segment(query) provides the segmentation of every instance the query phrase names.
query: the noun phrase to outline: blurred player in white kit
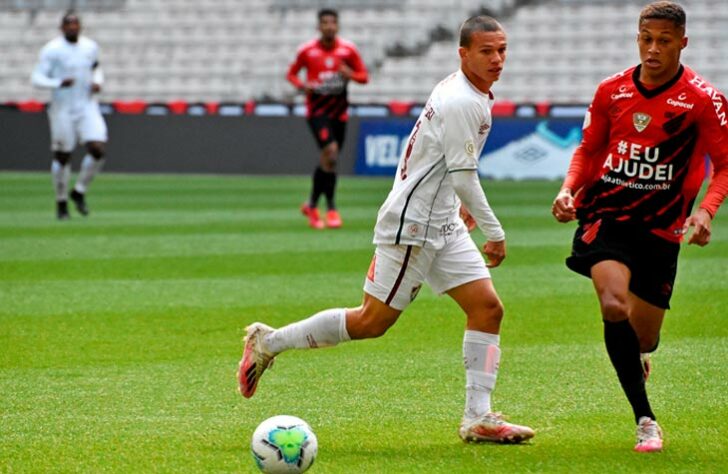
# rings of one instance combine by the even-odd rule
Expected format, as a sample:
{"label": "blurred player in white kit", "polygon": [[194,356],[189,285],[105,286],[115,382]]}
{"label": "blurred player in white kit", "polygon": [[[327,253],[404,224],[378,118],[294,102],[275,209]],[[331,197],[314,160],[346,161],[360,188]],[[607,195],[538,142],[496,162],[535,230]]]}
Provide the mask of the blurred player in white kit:
{"label": "blurred player in white kit", "polygon": [[[58,219],[63,220],[70,218],[67,201],[70,197],[79,213],[85,216],[89,213],[84,196],[90,183],[103,166],[107,136],[107,128],[100,111],[96,95],[101,89],[103,74],[99,66],[99,48],[96,42],[80,34],[81,24],[79,16],[72,11],[63,16],[60,28],[62,35],[50,41],[41,49],[38,62],[32,74],[32,82],[35,87],[51,89],[52,93],[48,114],[50,123],[51,145],[54,156],[51,169],[56,198]],[[79,142],[85,146],[87,152],[82,161],[80,171],[74,187],[69,194],[71,154]]]}

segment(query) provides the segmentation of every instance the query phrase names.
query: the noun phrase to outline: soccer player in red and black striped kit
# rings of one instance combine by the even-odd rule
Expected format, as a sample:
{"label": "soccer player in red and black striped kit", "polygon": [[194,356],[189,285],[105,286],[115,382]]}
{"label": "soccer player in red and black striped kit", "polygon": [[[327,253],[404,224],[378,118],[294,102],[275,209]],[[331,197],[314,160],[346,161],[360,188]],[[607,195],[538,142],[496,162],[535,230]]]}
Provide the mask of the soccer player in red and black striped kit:
{"label": "soccer player in red and black striped kit", "polygon": [[[327,202],[326,226],[333,228],[341,227],[342,221],[336,207],[334,198],[336,183],[336,167],[340,151],[343,145],[348,117],[348,106],[347,85],[350,80],[363,84],[369,81],[366,67],[353,43],[337,36],[339,28],[337,11],[330,9],[323,9],[318,12],[318,27],[321,37],[306,42],[299,47],[296,58],[289,68],[287,79],[299,90],[306,94],[308,123],[321,150],[320,163],[313,175],[312,191],[308,202],[303,204],[301,208],[302,213],[308,217],[310,226],[320,230],[325,226],[317,207],[319,198],[323,193]],[[301,81],[298,76],[299,70],[306,68],[306,82]]]}
{"label": "soccer player in red and black striped kit", "polygon": [[[709,244],[712,220],[728,192],[728,104],[725,97],[695,72],[680,62],[680,54],[689,42],[685,34],[686,16],[683,8],[672,2],[658,1],[644,7],[639,17],[637,41],[641,64],[603,81],[599,86],[585,118],[583,140],[575,152],[564,183],[553,204],[552,213],[560,223],[578,219],[579,225],[574,236],[572,254],[565,262],[569,268],[592,279],[603,317],[605,346],[622,387],[632,407],[637,425],[637,452],[653,452],[662,450],[662,433],[648,400],[645,383],[649,370],[648,354],[657,348],[661,326],[673,289],[680,243],[687,232],[693,228],[687,243],[702,246]],[[705,154],[710,155],[713,173],[706,195],[693,213],[693,204],[705,178]]]}

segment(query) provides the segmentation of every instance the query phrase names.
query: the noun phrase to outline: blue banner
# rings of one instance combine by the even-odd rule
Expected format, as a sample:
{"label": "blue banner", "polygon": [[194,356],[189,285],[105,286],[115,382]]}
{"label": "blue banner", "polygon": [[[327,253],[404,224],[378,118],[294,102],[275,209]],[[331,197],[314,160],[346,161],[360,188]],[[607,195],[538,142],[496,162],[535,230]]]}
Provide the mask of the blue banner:
{"label": "blue banner", "polygon": [[[479,171],[482,176],[497,179],[556,179],[564,176],[574,150],[581,140],[582,119],[500,118],[496,118],[480,160]],[[361,120],[354,173],[362,175],[394,175],[401,152],[406,145],[411,129],[415,122],[416,118],[388,119]]]}

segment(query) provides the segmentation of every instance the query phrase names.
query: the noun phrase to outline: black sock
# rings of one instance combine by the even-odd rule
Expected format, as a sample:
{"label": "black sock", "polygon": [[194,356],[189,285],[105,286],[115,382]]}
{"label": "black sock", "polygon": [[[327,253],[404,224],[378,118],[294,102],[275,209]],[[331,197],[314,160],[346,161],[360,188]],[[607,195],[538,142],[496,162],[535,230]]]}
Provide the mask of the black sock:
{"label": "black sock", "polygon": [[628,319],[618,322],[604,321],[604,336],[607,352],[614,367],[621,385],[632,407],[636,423],[640,417],[646,416],[654,420],[656,419],[648,401],[642,367],[640,360],[640,350],[638,338]]}
{"label": "black sock", "polygon": [[337,176],[336,172],[323,172],[324,176],[324,192],[327,202],[328,209],[336,209],[334,198]]}
{"label": "black sock", "polygon": [[314,172],[312,180],[312,190],[310,198],[309,205],[312,209],[313,208],[317,207],[320,196],[325,192],[325,188],[326,174],[320,167],[317,167]]}

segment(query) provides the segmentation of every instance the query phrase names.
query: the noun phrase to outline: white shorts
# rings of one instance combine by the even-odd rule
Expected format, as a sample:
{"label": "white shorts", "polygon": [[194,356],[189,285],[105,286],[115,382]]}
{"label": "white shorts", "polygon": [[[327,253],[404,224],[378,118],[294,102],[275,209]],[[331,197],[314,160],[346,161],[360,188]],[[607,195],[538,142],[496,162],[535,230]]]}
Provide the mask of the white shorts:
{"label": "white shorts", "polygon": [[48,112],[51,135],[51,151],[69,153],[73,151],[78,143],[84,144],[91,141],[106,142],[108,138],[106,125],[97,103],[92,102],[79,110],[55,109],[51,107]]}
{"label": "white shorts", "polygon": [[447,244],[439,250],[408,245],[389,245],[381,244],[377,246],[364,285],[365,292],[397,310],[403,310],[414,300],[424,281],[438,294],[442,294],[454,288],[469,282],[491,277],[481,253],[468,233],[463,233],[459,238]]}

